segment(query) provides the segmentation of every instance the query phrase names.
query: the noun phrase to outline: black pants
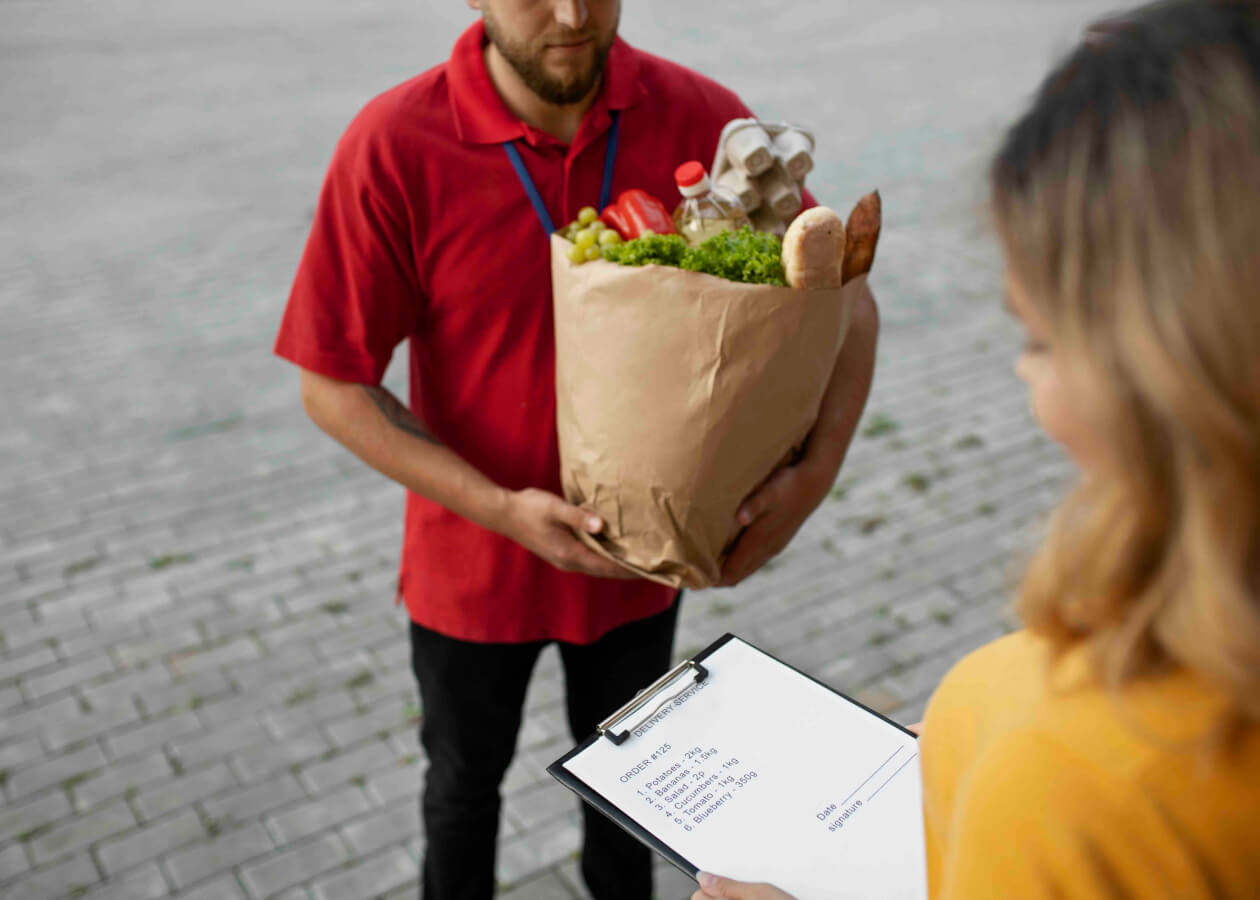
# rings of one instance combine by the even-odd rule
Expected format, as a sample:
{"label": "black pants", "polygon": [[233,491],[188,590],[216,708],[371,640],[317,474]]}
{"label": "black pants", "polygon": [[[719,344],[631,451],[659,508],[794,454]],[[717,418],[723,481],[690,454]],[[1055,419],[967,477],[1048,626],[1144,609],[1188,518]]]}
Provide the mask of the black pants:
{"label": "black pants", "polygon": [[[429,759],[421,805],[427,845],[421,879],[424,900],[490,900],[495,887],[495,857],[500,809],[500,783],[514,753],[528,681],[534,665],[546,642],[523,644],[476,644],[453,639],[411,624],[412,658],[422,700],[421,740]],[[602,720],[669,669],[678,609],[677,601],[663,613],[622,626],[590,645],[559,644],[565,675],[569,727],[575,741],[587,737]],[[651,852],[596,811],[582,804],[583,830],[582,875],[594,900],[650,900],[652,893]]]}

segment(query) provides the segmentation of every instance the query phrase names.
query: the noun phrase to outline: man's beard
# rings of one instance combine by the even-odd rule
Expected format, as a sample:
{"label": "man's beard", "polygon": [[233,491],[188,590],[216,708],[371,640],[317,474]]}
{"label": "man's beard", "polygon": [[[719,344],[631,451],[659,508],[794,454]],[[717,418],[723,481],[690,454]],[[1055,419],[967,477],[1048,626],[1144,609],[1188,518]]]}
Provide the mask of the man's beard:
{"label": "man's beard", "polygon": [[[522,80],[538,97],[550,104],[562,106],[580,102],[595,86],[602,75],[615,34],[615,29],[604,44],[596,44],[592,64],[587,71],[567,78],[558,78],[550,74],[543,65],[544,45],[540,44],[537,49],[511,42],[501,32],[496,21],[487,11],[483,10],[483,19],[487,37]],[[551,38],[552,42],[563,42],[563,36]]]}

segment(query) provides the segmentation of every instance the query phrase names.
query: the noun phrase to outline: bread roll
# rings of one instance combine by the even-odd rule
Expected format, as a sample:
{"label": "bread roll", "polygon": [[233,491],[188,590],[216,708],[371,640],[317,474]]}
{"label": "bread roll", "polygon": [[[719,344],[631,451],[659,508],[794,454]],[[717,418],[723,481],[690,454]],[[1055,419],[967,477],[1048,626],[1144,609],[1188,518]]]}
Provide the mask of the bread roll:
{"label": "bread roll", "polygon": [[782,259],[788,284],[792,287],[809,289],[841,287],[842,281],[845,244],[845,226],[835,211],[825,207],[815,207],[802,213],[793,220],[783,239]]}
{"label": "bread roll", "polygon": [[872,265],[881,228],[882,216],[881,198],[877,190],[860,199],[850,214],[846,228],[847,242],[843,265],[843,281],[847,282],[856,276],[868,273]]}

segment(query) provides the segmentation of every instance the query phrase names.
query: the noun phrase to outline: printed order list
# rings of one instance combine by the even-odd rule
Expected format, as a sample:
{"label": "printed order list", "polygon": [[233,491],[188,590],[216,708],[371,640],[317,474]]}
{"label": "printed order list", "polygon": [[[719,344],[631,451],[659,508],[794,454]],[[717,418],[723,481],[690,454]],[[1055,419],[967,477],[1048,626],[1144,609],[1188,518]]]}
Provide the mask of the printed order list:
{"label": "printed order list", "polygon": [[568,761],[566,767],[643,826],[651,834],[700,869],[742,879],[775,883],[801,899],[844,897],[926,898],[920,776],[915,738],[740,641],[732,640],[704,659],[710,675],[637,725],[621,747],[602,739]]}

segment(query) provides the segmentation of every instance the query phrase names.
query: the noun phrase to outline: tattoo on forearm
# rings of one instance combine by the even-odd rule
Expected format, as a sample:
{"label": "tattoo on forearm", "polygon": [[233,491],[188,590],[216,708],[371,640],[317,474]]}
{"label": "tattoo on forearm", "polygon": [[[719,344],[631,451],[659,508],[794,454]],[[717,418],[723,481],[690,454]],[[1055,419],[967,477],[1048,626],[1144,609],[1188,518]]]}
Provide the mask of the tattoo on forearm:
{"label": "tattoo on forearm", "polygon": [[442,446],[442,442],[426,429],[423,423],[390,392],[381,386],[363,386],[363,390],[394,427],[437,446]]}

